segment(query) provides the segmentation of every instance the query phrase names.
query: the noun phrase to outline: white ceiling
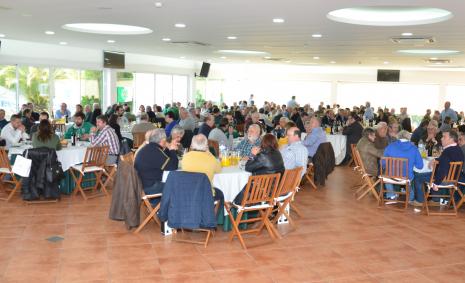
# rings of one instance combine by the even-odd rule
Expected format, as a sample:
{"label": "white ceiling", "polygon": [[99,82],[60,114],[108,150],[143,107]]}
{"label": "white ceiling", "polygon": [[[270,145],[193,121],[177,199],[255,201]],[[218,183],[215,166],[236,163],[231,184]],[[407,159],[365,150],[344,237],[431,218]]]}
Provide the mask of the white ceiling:
{"label": "white ceiling", "polygon": [[[329,61],[336,61],[338,65],[387,66],[425,66],[424,57],[405,56],[394,53],[399,49],[406,49],[414,46],[393,44],[388,38],[399,35],[404,32],[411,32],[417,35],[434,36],[437,42],[423,48],[439,48],[465,51],[465,2],[458,0],[409,0],[374,1],[370,0],[329,0],[325,1],[313,0],[204,0],[197,1],[187,0],[160,0],[163,4],[163,8],[156,8],[153,0],[93,0],[81,1],[59,0],[0,0],[0,33],[11,39],[56,44],[64,40],[70,46],[120,51],[177,58],[182,57],[193,60],[209,60],[213,62],[265,62],[259,57],[222,55],[215,51],[222,49],[243,49],[269,52],[272,57],[291,60],[291,64],[313,64],[330,65]],[[394,27],[375,27],[345,24],[331,21],[325,16],[328,12],[336,9],[367,5],[404,5],[442,8],[451,11],[454,15],[453,19],[440,23],[416,26]],[[137,25],[153,29],[153,33],[146,35],[128,35],[122,36],[79,33],[62,29],[63,24],[77,22],[92,22]],[[177,45],[161,41],[165,36],[175,41],[196,41],[211,44],[206,47],[187,45]],[[452,59],[452,66],[465,66],[465,54],[440,58]],[[173,27],[178,21],[187,24],[187,28],[181,29]],[[273,24],[272,18],[284,18],[285,24]],[[312,33],[319,33],[324,36],[319,39],[311,38]],[[55,31],[55,35],[44,35],[46,30]],[[226,36],[237,36],[238,40],[227,40]],[[107,44],[108,39],[117,40],[114,44]],[[383,61],[388,61],[389,65],[384,65]],[[221,56],[227,56],[227,59],[220,59]],[[318,55],[319,60],[312,59]]]}

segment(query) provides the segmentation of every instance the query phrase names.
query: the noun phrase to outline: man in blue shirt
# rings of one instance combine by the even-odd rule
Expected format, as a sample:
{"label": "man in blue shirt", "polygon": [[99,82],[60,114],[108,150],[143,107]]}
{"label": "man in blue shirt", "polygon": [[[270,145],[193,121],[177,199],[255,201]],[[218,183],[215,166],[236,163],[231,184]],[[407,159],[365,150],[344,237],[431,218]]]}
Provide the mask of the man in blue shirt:
{"label": "man in blue shirt", "polygon": [[67,109],[67,105],[66,103],[62,103],[60,107],[60,109],[55,112],[55,119],[60,119],[65,117],[66,115],[69,119],[71,116],[71,112]]}
{"label": "man in blue shirt", "polygon": [[327,140],[325,131],[321,128],[320,123],[320,121],[315,117],[314,117],[309,120],[311,121],[306,121],[305,126],[306,132],[307,130],[307,135],[302,143],[307,149],[308,153],[309,162],[311,162],[313,157],[315,154],[320,144],[326,142]]}
{"label": "man in blue shirt", "polygon": [[288,139],[288,144],[282,149],[280,151],[283,158],[285,169],[290,170],[298,167],[302,167],[301,177],[302,175],[303,177],[307,170],[308,157],[307,159],[308,152],[306,148],[302,143],[300,139],[300,130],[296,127],[292,127],[287,130],[286,135]]}
{"label": "man in blue shirt", "polygon": [[445,108],[441,113],[441,120],[443,123],[446,117],[450,117],[453,122],[457,122],[457,114],[454,110],[450,108],[451,103],[449,101],[445,102]]}
{"label": "man in blue shirt", "polygon": [[370,106],[370,102],[366,102],[366,107],[364,115],[365,120],[373,120],[374,118],[373,108]]}
{"label": "man in blue shirt", "polygon": [[[423,167],[423,160],[417,147],[410,142],[411,134],[404,130],[403,130],[398,133],[398,139],[392,143],[387,146],[384,152],[384,157],[404,158],[408,159],[408,177],[411,182],[413,180],[414,176],[413,168],[422,169]],[[410,197],[409,201],[414,201],[415,197],[413,190],[413,186],[410,186]],[[396,194],[387,192],[386,197],[393,200],[396,196]],[[393,191],[394,187],[392,184],[385,184],[386,189],[389,191]]]}
{"label": "man in blue shirt", "polygon": [[3,127],[7,125],[8,123],[8,122],[5,118],[5,111],[4,109],[0,109],[0,130],[4,128]]}
{"label": "man in blue shirt", "polygon": [[245,157],[248,158],[252,157],[252,155],[251,151],[253,147],[259,147],[261,143],[260,133],[261,129],[259,125],[255,124],[253,124],[249,126],[247,133],[247,138],[246,138],[239,143],[235,149],[237,151],[239,151],[241,157]]}
{"label": "man in blue shirt", "polygon": [[171,134],[171,130],[177,125],[179,121],[177,120],[175,120],[175,116],[174,112],[170,111],[168,111],[165,115],[165,120],[166,124],[165,131],[167,137],[169,137]]}

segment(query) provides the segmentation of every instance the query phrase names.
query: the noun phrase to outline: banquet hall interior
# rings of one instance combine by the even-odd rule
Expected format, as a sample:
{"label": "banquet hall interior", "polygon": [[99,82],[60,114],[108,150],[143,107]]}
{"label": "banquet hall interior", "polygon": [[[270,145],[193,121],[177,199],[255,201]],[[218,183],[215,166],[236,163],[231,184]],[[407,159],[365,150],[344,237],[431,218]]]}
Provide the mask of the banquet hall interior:
{"label": "banquet hall interior", "polygon": [[465,114],[465,2],[452,0],[334,0],[330,1],[300,0],[276,1],[101,0],[87,1],[39,0],[0,0],[0,282],[422,282],[465,282]]}

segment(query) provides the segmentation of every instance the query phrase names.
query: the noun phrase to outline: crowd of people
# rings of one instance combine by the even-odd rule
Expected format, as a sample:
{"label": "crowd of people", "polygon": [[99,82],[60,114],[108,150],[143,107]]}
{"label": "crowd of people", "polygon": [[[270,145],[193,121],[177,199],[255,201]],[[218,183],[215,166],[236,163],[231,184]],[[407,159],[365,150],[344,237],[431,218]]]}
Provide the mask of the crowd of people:
{"label": "crowd of people", "polygon": [[[64,102],[54,114],[54,120],[64,119],[73,124],[62,134],[66,140],[74,136],[93,145],[107,145],[110,149],[109,163],[117,162],[123,140],[121,129],[130,124],[132,133],[145,133],[146,143],[136,152],[135,165],[146,192],[150,194],[163,191],[162,172],[177,169],[182,156],[182,170],[205,173],[211,179],[220,169],[217,153],[208,146],[208,140],[215,141],[224,149],[237,151],[246,163],[245,169],[253,174],[281,173],[286,169],[298,167],[306,168],[321,144],[327,142],[327,134],[341,134],[347,137],[347,151],[343,164],[347,164],[352,158],[351,145],[356,145],[369,174],[376,176],[379,171],[379,158],[386,156],[407,158],[409,162],[409,177],[413,185],[409,200],[415,205],[422,203],[421,182],[429,178],[428,173],[420,174],[413,171],[414,167],[421,169],[424,163],[417,147],[441,151],[435,184],[439,185],[450,161],[464,161],[465,143],[463,120],[464,115],[453,110],[449,102],[445,103],[443,112],[427,110],[419,126],[414,129],[406,108],[401,108],[398,115],[394,109],[380,108],[376,111],[368,102],[364,105],[345,109],[336,104],[331,106],[321,103],[314,109],[308,104],[301,106],[293,96],[287,104],[280,105],[267,101],[260,107],[256,107],[252,94],[248,101],[240,101],[229,106],[225,104],[216,105],[208,101],[199,106],[189,102],[185,108],[179,103],[168,104],[163,108],[157,105],[149,106],[140,105],[136,114],[132,112],[129,105],[110,105],[103,114],[99,104],[89,105],[76,105],[73,115]],[[34,147],[61,148],[60,137],[55,133],[54,125],[47,112],[35,112],[33,103],[24,104],[19,114],[12,115],[9,122],[5,120],[5,112],[0,109],[1,142],[8,148],[17,144],[22,140],[31,139]],[[394,199],[398,196],[391,192],[397,188],[389,187],[386,197]],[[214,196],[221,198],[221,191],[213,189]],[[235,145],[234,139],[240,136],[245,137]],[[242,196],[238,194],[236,201],[240,202]]]}

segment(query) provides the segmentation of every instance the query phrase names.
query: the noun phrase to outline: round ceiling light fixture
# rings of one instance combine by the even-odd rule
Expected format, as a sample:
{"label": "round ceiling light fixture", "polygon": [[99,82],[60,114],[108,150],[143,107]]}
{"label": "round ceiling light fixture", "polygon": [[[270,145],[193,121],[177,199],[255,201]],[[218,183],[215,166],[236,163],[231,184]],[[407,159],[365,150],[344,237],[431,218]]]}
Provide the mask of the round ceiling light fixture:
{"label": "round ceiling light fixture", "polygon": [[346,8],[332,11],[327,14],[327,18],[338,22],[361,25],[382,26],[403,26],[428,24],[440,22],[448,20],[453,17],[453,14],[449,11],[443,9],[428,7],[396,6],[364,6],[360,7]]}
{"label": "round ceiling light fixture", "polygon": [[405,49],[403,50],[399,50],[396,52],[401,54],[408,55],[417,55],[421,56],[428,55],[456,55],[462,53],[461,51],[455,50],[435,49]]}
{"label": "round ceiling light fixture", "polygon": [[66,24],[61,27],[64,29],[79,32],[91,33],[98,34],[105,34],[126,35],[133,35],[148,34],[153,32],[151,29],[143,27],[138,26],[124,25],[117,24],[99,23],[74,23],[70,24]]}
{"label": "round ceiling light fixture", "polygon": [[269,55],[269,53],[261,51],[245,50],[218,50],[219,53],[225,54],[229,54],[246,55]]}

